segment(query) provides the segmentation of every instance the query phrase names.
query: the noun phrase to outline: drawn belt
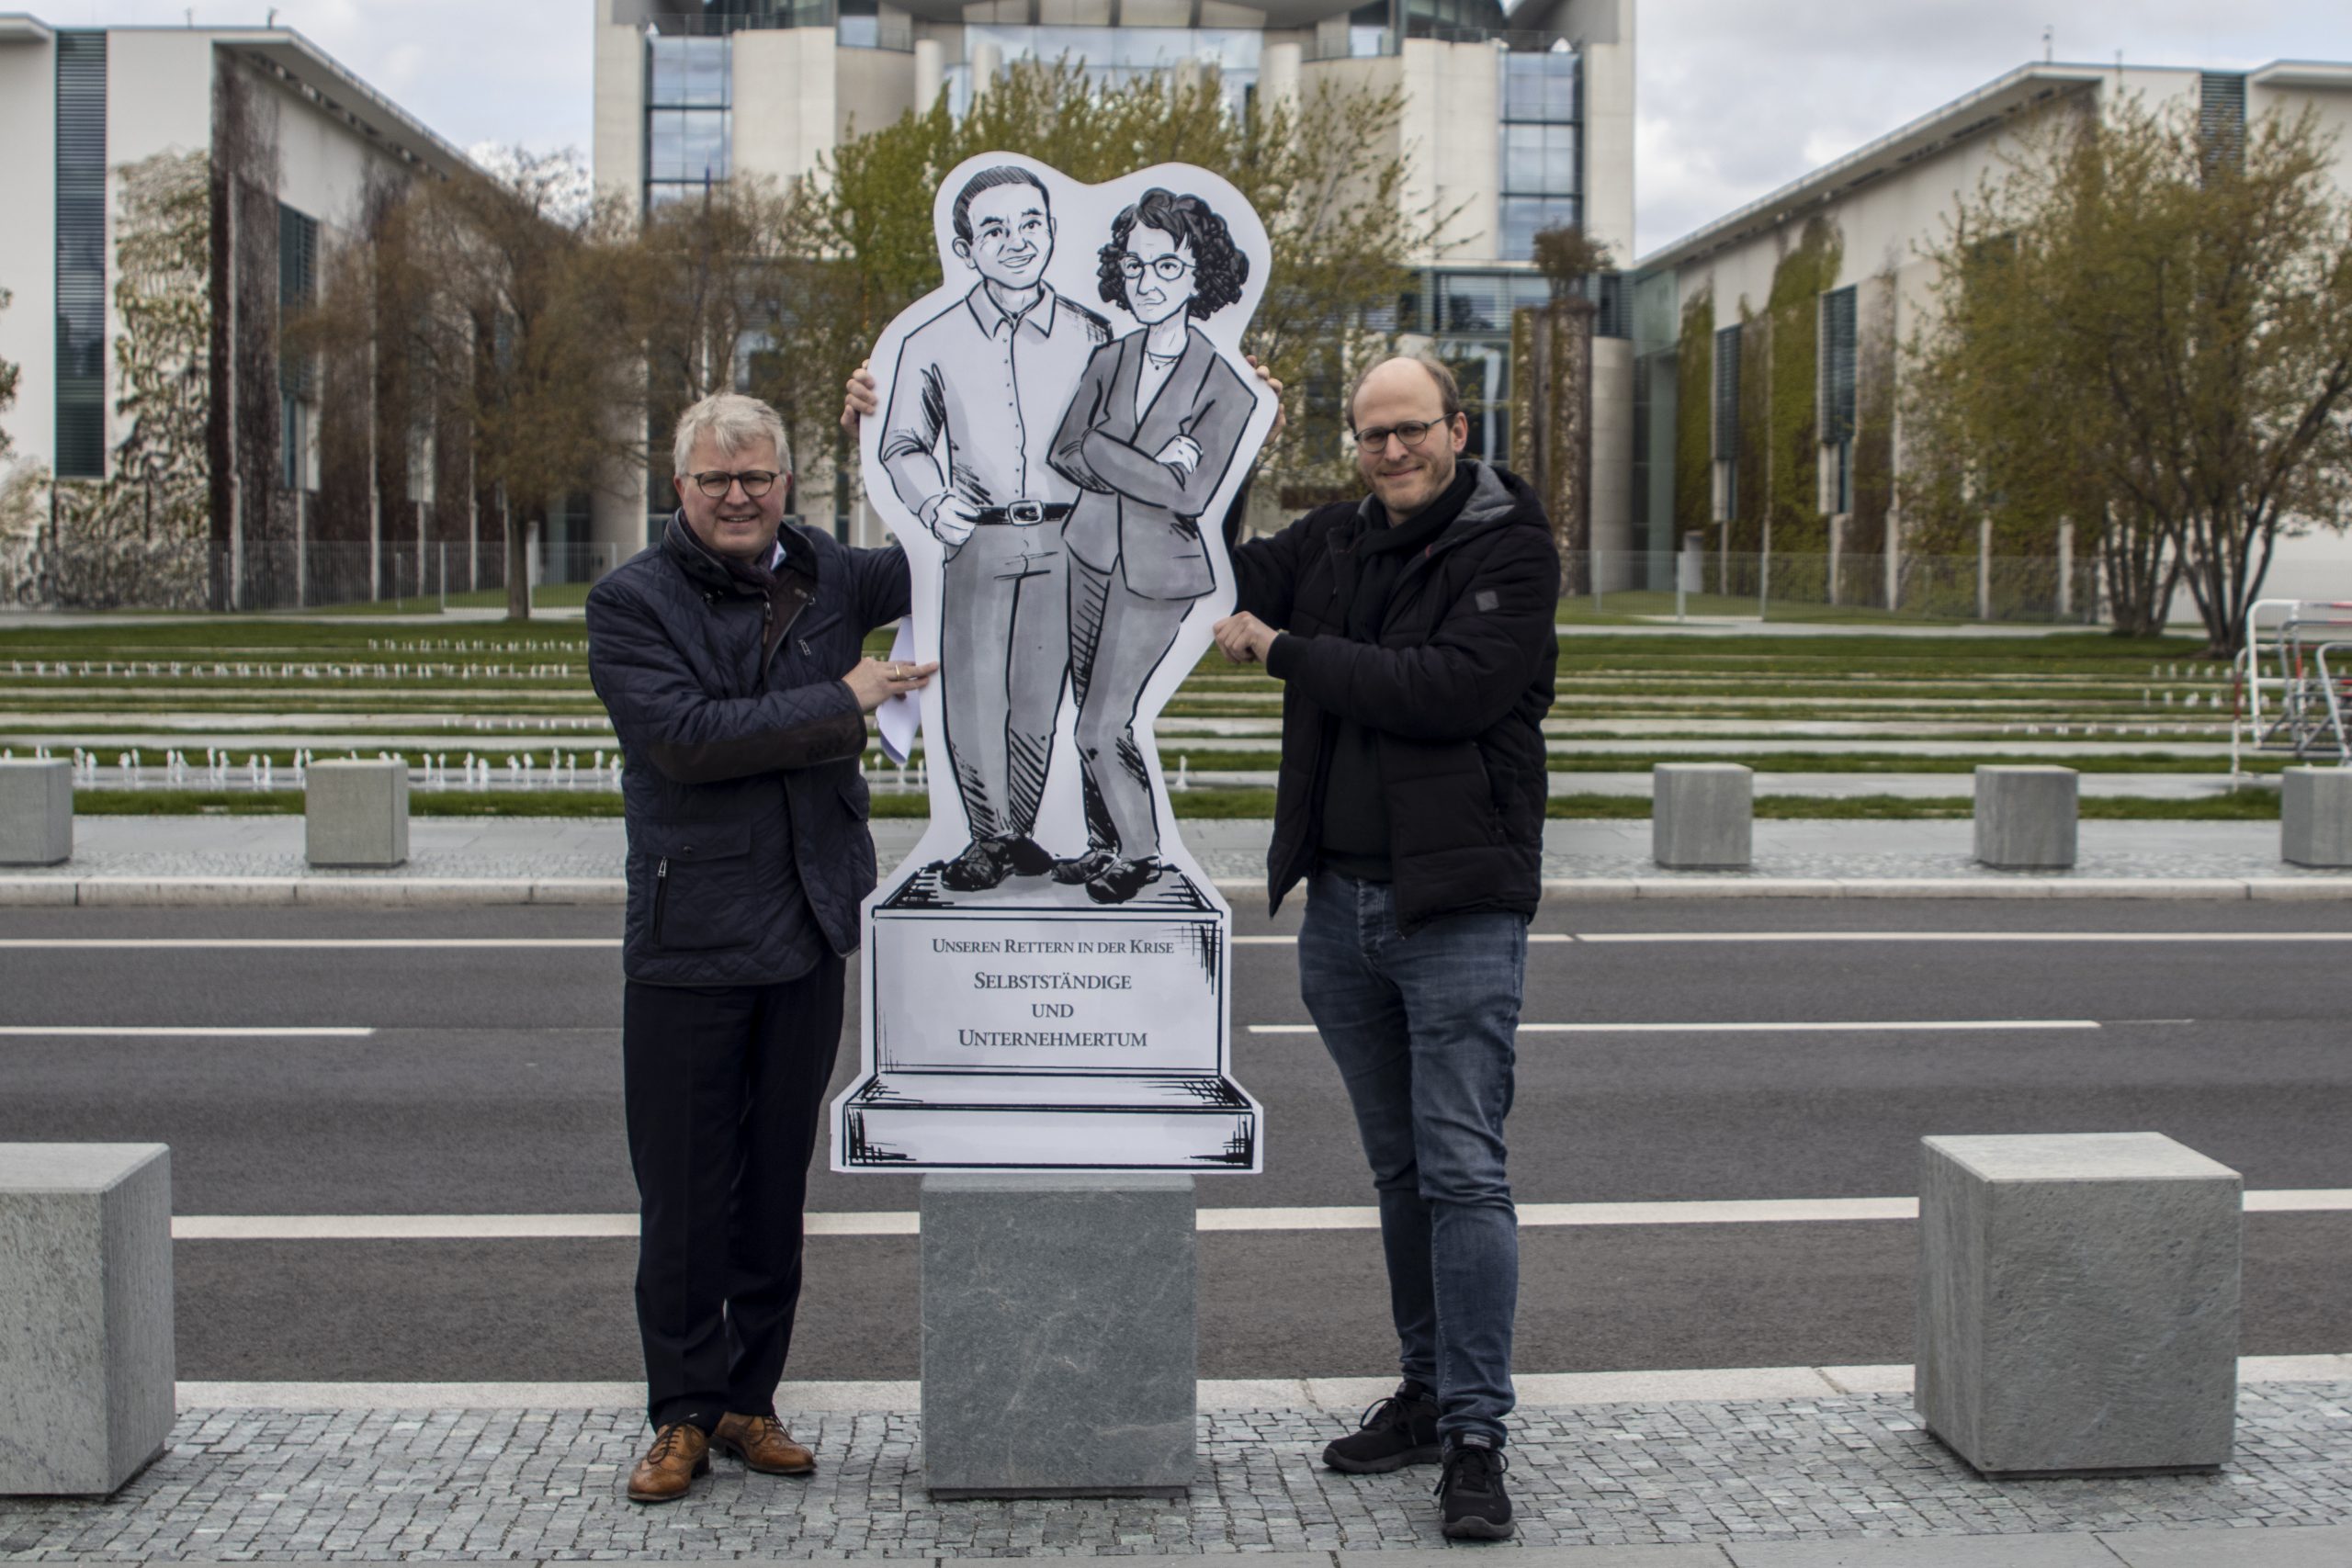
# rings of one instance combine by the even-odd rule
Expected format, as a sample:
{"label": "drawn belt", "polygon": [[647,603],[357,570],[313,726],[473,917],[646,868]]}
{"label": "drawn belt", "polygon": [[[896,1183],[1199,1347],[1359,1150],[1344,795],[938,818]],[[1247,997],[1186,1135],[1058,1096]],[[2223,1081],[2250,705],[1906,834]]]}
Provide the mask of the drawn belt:
{"label": "drawn belt", "polygon": [[1074,510],[1070,505],[1033,501],[1017,501],[1004,506],[982,509],[976,514],[975,523],[981,525],[1029,525],[1064,520]]}

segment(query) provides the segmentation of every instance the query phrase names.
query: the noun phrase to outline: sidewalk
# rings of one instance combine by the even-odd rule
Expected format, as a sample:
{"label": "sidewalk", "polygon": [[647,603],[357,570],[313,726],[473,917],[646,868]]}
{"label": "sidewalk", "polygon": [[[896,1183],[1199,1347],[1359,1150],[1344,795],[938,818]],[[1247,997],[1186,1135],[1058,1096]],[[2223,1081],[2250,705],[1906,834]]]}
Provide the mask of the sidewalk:
{"label": "sidewalk", "polygon": [[1143,1559],[1250,1553],[1270,1568],[1344,1568],[1442,1550],[1491,1551],[1534,1568],[2073,1568],[2073,1564],[2336,1568],[2352,1562],[2352,1380],[2245,1382],[2234,1461],[2218,1474],[2086,1481],[1984,1482],[1918,1426],[1907,1391],[1908,1368],[1852,1369],[1905,1392],[1807,1393],[1730,1400],[1623,1396],[1608,1403],[1524,1404],[1514,1416],[1510,1480],[1521,1529],[1510,1545],[1451,1548],[1438,1532],[1429,1467],[1361,1478],[1324,1470],[1315,1456],[1354,1421],[1357,1407],[1250,1398],[1303,1392],[1304,1384],[1204,1385],[1199,1472],[1190,1499],[933,1503],[923,1489],[920,1419],[913,1407],[809,1410],[827,1385],[786,1385],[781,1412],[820,1453],[820,1473],[805,1483],[752,1475],[727,1460],[682,1504],[642,1509],[623,1499],[620,1482],[645,1438],[641,1410],[624,1404],[340,1407],[328,1399],[233,1405],[184,1405],[169,1451],[113,1500],[0,1500],[0,1559],[120,1561],[667,1558],[1056,1557]]}
{"label": "sidewalk", "polygon": [[[2070,873],[2028,874],[1996,872],[1974,863],[1970,821],[1770,820],[1755,823],[1753,870],[1741,874],[1671,873],[1653,864],[1648,820],[1559,820],[1546,824],[1544,870],[1551,897],[1575,898],[1766,897],[2352,898],[2352,874],[2308,870],[2280,861],[2278,826],[2267,822],[2087,821],[2080,824],[2078,865]],[[74,859],[61,866],[0,872],[0,904],[372,903],[619,903],[626,835],[619,818],[412,818],[408,864],[389,872],[313,870],[305,864],[300,817],[96,817],[76,819]],[[1270,823],[1261,820],[1188,819],[1179,825],[1196,858],[1232,899],[1262,890]],[[916,819],[884,819],[871,825],[886,873],[912,849],[926,825]]]}

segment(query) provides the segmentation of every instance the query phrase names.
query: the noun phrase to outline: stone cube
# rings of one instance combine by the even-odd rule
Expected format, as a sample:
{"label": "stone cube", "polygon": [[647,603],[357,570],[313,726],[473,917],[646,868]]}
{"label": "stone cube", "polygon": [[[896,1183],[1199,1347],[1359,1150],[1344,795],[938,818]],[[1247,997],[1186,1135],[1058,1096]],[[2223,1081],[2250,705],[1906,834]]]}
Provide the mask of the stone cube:
{"label": "stone cube", "polygon": [[71,859],[74,819],[74,787],[71,761],[61,759],[26,760],[0,760],[0,865],[53,865]]}
{"label": "stone cube", "polygon": [[929,1174],[921,1191],[922,1403],[925,1483],[933,1497],[1184,1496],[1196,1469],[1196,1265],[1194,1179],[1187,1174]]}
{"label": "stone cube", "polygon": [[2240,1332],[2242,1182],[2239,1174],[2156,1133],[1929,1138],[1923,1140],[1914,1400],[1927,1427],[1982,1472],[1995,1477],[2211,1470],[2232,1453]]}
{"label": "stone cube", "polygon": [[1659,763],[1653,770],[1653,861],[1668,869],[1713,870],[1746,869],[1751,864],[1753,772],[1746,766],[1727,763]]}
{"label": "stone cube", "polygon": [[1974,857],[1984,865],[2006,870],[2071,870],[2077,857],[2078,774],[2064,766],[1978,766],[1974,772]]}
{"label": "stone cube", "polygon": [[2290,767],[2283,771],[2281,787],[2281,855],[2286,862],[2301,866],[2328,869],[2352,869],[2352,768]]}
{"label": "stone cube", "polygon": [[409,840],[409,773],[404,760],[343,761],[314,761],[307,769],[305,801],[307,861],[313,866],[375,868],[397,867],[407,860]]}
{"label": "stone cube", "polygon": [[0,1144],[0,1495],[102,1495],[115,1492],[163,1451],[175,1421],[175,1360],[169,1150],[161,1145]]}

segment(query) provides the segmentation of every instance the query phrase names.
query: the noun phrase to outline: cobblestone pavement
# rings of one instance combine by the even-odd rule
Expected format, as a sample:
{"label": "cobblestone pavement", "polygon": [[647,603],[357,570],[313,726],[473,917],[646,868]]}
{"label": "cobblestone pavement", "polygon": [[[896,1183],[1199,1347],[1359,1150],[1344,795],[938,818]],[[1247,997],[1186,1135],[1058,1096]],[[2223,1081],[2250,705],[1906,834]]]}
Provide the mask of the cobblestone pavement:
{"label": "cobblestone pavement", "polygon": [[[626,840],[618,818],[413,818],[409,863],[393,872],[312,870],[304,861],[300,818],[92,817],[76,821],[74,859],[51,868],[10,868],[7,874],[68,879],[183,877],[534,879],[617,879]],[[2267,822],[2090,821],[2080,824],[2078,864],[2072,873],[2030,874],[1993,871],[1975,863],[1969,821],[1791,820],[1755,823],[1752,879],[1966,879],[1988,883],[2059,883],[2109,878],[2333,879],[2343,874],[2307,870],[2280,861],[2278,825]],[[1638,878],[1657,882],[1718,874],[1677,874],[1654,865],[1648,821],[1566,820],[1546,825],[1544,875],[1566,881]],[[1195,818],[1182,825],[1186,843],[1211,876],[1246,884],[1263,880],[1269,822]],[[912,848],[926,824],[915,819],[885,819],[873,824],[881,864],[892,867]]]}
{"label": "cobblestone pavement", "polygon": [[[912,1413],[822,1416],[797,1427],[820,1452],[820,1473],[805,1482],[750,1475],[728,1459],[683,1503],[648,1510],[623,1499],[620,1481],[646,1437],[637,1410],[582,1410],[300,1413],[219,1409],[184,1412],[166,1455],[110,1502],[0,1500],[0,1559],[478,1558],[1144,1555],[1304,1550],[1407,1550],[1442,1548],[1427,1467],[1372,1477],[1340,1476],[1315,1462],[1340,1419],[1298,1408],[1204,1414],[1201,1473],[1190,1501],[1085,1500],[933,1503],[922,1489],[919,1420]],[[1993,1483],[1981,1480],[1919,1427],[1906,1395],[1524,1408],[1514,1419],[1510,1477],[1523,1546],[1783,1540],[2352,1524],[2352,1382],[2245,1385],[2234,1461],[2218,1475]]]}

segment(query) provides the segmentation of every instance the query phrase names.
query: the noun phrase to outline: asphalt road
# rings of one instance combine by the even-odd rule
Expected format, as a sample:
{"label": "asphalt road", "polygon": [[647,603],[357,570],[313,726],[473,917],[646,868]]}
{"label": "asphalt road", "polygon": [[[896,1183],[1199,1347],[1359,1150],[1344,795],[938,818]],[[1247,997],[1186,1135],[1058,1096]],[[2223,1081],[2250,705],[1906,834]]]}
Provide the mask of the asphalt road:
{"label": "asphalt road", "polygon": [[[1512,1134],[1514,1187],[1521,1203],[1889,1197],[1916,1191],[1917,1139],[1925,1134],[2157,1129],[2241,1170],[2250,1190],[2352,1187],[2352,908],[2338,904],[1736,901],[1548,905],[1534,927]],[[168,1142],[181,1215],[606,1214],[633,1208],[619,1101],[617,911],[511,908],[414,911],[0,909],[0,1139]],[[638,1376],[627,1238],[182,1242],[176,1248],[181,1376],[198,1380],[617,1381]],[[1908,1360],[1914,1228],[1902,1220],[1526,1227],[1518,1362],[1525,1371]],[[1393,1363],[1374,1232],[1238,1230],[1203,1235],[1202,1369],[1208,1377],[1383,1374]],[[1237,947],[1235,1073],[1267,1108],[1266,1174],[1202,1180],[1204,1207],[1354,1206],[1370,1201],[1343,1098],[1315,1035],[1250,1031],[1305,1023],[1292,948],[1279,942]],[[916,1241],[905,1235],[816,1236],[793,1377],[900,1378],[915,1375]],[[2339,1352],[2352,1346],[2352,1213],[2248,1216],[2247,1353]],[[817,1173],[811,1207],[853,1212],[912,1210],[916,1179]],[[1281,937],[1295,923],[1244,909],[1236,934]],[[210,1036],[21,1032],[159,1028],[229,1030]],[[370,1029],[367,1035],[254,1036],[255,1029]],[[535,945],[368,947],[486,938]],[[856,1066],[854,1024],[836,1082]]]}

